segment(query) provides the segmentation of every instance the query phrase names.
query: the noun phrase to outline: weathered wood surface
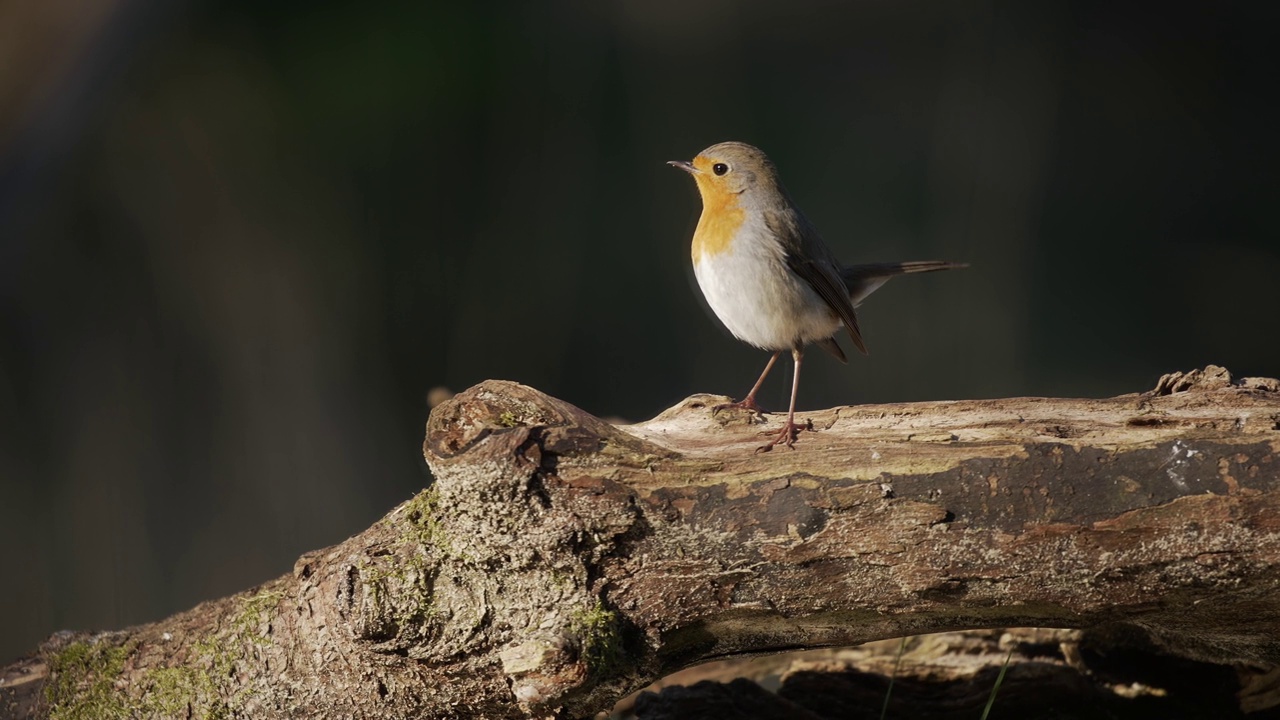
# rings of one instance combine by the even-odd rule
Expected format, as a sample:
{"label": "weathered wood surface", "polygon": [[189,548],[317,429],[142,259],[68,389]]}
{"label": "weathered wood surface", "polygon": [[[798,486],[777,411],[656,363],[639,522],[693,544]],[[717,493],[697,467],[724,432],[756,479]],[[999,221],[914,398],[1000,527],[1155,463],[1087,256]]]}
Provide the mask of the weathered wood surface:
{"label": "weathered wood surface", "polygon": [[[632,713],[647,720],[904,720],[976,720],[998,685],[991,718],[1117,719],[1132,720],[1244,720],[1248,712],[1275,707],[1280,672],[1203,663],[1167,655],[1136,643],[1133,634],[1023,628],[1003,630],[970,630],[872,642],[852,647],[737,658],[700,665],[674,674],[616,707],[615,712]],[[1257,720],[1275,716],[1275,710],[1247,716]]]}
{"label": "weathered wood surface", "polygon": [[435,409],[423,448],[436,484],[360,535],[299,559],[293,573],[237,596],[214,601],[157,623],[109,634],[57,634],[34,656],[7,668],[0,704],[18,717],[97,717],[103,708],[132,717],[582,717],[671,671],[708,659],[970,628],[1131,626],[1147,640],[1186,657],[1269,668],[1280,663],[1280,383],[1263,378],[1233,382],[1223,370],[1166,377],[1155,392],[1099,400],[1017,399],[846,407],[804,414],[817,431],[803,433],[794,450],[754,454],[762,428],[746,415],[710,412],[720,396],[694,396],[647,423],[616,427],[538,391],[509,382],[483,382]]}

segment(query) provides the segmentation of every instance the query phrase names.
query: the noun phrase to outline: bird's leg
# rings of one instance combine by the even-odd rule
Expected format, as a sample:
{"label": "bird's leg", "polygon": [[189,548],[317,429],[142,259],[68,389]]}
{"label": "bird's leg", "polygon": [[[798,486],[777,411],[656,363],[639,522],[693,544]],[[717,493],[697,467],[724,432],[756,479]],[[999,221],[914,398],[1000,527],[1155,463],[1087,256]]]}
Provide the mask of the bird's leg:
{"label": "bird's leg", "polygon": [[794,362],[794,370],[793,381],[788,418],[779,432],[766,444],[758,448],[755,452],[767,452],[780,442],[788,448],[792,448],[800,429],[812,429],[811,423],[806,423],[802,425],[795,423],[795,409],[798,387],[798,381],[801,367],[802,351],[799,347],[792,351]]}
{"label": "bird's leg", "polygon": [[756,397],[765,380],[781,353],[779,350],[773,354],[767,364],[759,378],[746,396],[742,401],[720,404],[712,408],[713,414],[731,408],[747,410],[762,418],[765,411],[756,403]]}

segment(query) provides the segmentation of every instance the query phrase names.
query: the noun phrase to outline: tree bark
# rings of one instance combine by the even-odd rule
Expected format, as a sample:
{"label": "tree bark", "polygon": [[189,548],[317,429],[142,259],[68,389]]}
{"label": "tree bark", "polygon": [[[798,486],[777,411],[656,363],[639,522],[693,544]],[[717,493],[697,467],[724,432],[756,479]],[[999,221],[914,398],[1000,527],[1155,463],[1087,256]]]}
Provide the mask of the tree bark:
{"label": "tree bark", "polygon": [[652,680],[696,662],[742,654],[834,646],[940,631],[1024,626],[1083,628],[1122,625],[1147,642],[1188,658],[1269,669],[1280,663],[1280,384],[1267,378],[1233,381],[1224,369],[1166,376],[1155,391],[1099,400],[1029,398],[844,407],[801,415],[815,430],[802,433],[794,451],[753,452],[778,415],[756,425],[749,413],[711,410],[721,396],[695,395],[646,423],[616,427],[532,388],[488,380],[435,408],[423,448],[436,483],[360,535],[300,558],[292,573],[239,595],[206,603],[158,623],[110,633],[60,633],[0,675],[0,708],[17,717],[235,717],[500,718],[589,716]]}
{"label": "tree bark", "polygon": [[[1277,674],[1186,660],[1134,645],[1137,638],[1089,630],[1019,629],[942,633],[868,643],[850,648],[816,650],[734,659],[700,665],[674,674],[615,707],[615,714],[631,712],[644,720],[918,720],[976,720],[995,694],[992,717],[1085,720],[1120,718],[1127,720],[1229,720],[1275,704]],[[1274,710],[1264,716],[1252,715],[1250,720],[1276,716]]]}

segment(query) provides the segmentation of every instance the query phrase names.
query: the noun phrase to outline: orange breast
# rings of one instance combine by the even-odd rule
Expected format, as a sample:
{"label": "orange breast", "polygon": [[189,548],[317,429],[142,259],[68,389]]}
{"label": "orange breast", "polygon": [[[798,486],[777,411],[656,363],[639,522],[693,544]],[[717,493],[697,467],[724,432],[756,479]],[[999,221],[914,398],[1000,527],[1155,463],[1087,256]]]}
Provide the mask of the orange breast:
{"label": "orange breast", "polygon": [[743,224],[745,217],[744,211],[737,203],[738,196],[730,193],[719,192],[717,188],[700,188],[703,199],[703,211],[693,238],[691,252],[693,261],[697,263],[702,257],[719,254],[727,250]]}

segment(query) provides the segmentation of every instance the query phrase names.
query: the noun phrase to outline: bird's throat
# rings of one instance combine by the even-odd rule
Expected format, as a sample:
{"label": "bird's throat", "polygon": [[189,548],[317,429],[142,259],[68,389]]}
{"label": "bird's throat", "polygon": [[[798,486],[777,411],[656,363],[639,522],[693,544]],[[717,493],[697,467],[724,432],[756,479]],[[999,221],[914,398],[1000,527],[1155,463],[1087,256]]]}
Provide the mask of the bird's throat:
{"label": "bird's throat", "polygon": [[745,213],[738,203],[739,195],[721,192],[703,192],[703,211],[693,238],[691,253],[695,264],[704,258],[722,253],[728,250],[743,224],[745,217]]}

